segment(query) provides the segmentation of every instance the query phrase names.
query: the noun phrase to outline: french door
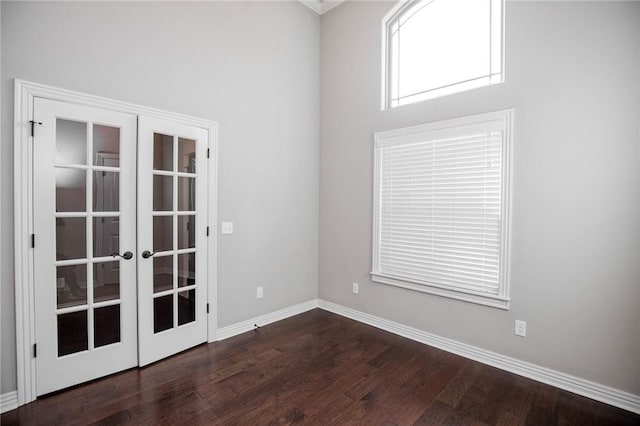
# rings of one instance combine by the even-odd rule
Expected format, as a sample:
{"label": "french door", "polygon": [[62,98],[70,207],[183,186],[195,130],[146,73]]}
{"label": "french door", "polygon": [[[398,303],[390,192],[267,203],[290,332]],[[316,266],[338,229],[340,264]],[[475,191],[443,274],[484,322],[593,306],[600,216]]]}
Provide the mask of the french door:
{"label": "french door", "polygon": [[206,312],[206,279],[207,273],[206,250],[207,226],[206,222],[207,198],[206,188],[207,176],[206,158],[207,152],[207,130],[158,119],[140,117],[139,130],[138,182],[139,188],[138,223],[138,240],[142,254],[139,264],[139,353],[141,366],[152,362],[205,341],[207,333]]}
{"label": "french door", "polygon": [[207,167],[206,162],[207,130],[83,105],[34,98],[34,120],[40,123],[34,138],[33,165],[34,292],[36,353],[36,394],[40,395],[129,368],[146,364],[206,341],[206,296],[207,266],[206,257]]}

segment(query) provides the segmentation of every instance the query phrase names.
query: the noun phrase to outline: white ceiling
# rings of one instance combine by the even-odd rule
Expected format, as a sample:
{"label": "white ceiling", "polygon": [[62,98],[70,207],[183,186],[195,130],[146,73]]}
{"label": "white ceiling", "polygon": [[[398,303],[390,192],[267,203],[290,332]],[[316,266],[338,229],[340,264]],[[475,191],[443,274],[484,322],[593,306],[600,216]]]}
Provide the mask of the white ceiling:
{"label": "white ceiling", "polygon": [[347,0],[298,0],[302,3],[320,15],[327,12]]}

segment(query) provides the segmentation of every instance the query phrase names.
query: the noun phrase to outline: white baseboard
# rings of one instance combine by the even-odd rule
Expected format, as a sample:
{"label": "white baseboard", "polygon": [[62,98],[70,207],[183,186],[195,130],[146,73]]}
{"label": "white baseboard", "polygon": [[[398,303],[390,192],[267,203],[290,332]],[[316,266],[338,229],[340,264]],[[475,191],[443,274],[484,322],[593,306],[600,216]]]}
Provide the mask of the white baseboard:
{"label": "white baseboard", "polygon": [[292,316],[314,309],[318,307],[318,299],[314,299],[309,301],[305,302],[270,313],[266,314],[250,319],[224,327],[218,329],[216,334],[217,340],[223,340],[255,329],[255,325],[261,326],[285,319]]}
{"label": "white baseboard", "polygon": [[330,302],[319,299],[317,307],[375,327],[473,360],[522,376],[544,383],[620,408],[640,414],[640,396],[623,391],[533,364],[433,334]]}
{"label": "white baseboard", "polygon": [[17,391],[12,391],[0,395],[0,413],[4,413],[12,410],[17,408],[18,404]]}
{"label": "white baseboard", "polygon": [[[425,344],[519,375],[605,403],[617,407],[640,414],[640,396],[623,391],[500,354],[440,336],[320,299],[314,299],[302,303],[218,329],[217,340],[223,340],[254,329],[254,325],[263,326],[319,307],[319,308]],[[17,390],[0,395],[0,414],[18,408]]]}

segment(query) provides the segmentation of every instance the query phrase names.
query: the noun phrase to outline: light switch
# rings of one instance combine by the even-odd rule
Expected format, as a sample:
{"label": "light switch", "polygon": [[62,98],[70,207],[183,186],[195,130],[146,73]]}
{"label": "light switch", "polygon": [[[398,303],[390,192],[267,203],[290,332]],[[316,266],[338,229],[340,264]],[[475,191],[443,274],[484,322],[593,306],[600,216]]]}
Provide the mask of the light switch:
{"label": "light switch", "polygon": [[227,234],[232,234],[233,232],[233,222],[222,222],[221,229],[221,233],[226,235]]}

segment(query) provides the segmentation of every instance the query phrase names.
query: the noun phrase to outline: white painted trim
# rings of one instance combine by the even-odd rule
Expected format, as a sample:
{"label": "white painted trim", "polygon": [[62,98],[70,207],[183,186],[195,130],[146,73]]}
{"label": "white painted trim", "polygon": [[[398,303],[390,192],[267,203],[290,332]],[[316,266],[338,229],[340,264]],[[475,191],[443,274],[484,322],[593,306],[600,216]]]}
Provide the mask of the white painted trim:
{"label": "white painted trim", "polygon": [[[202,119],[149,107],[133,104],[22,80],[15,78],[14,85],[14,234],[15,280],[17,376],[17,401],[19,406],[36,400],[35,359],[32,352],[35,341],[34,286],[33,275],[33,251],[30,246],[30,236],[33,231],[32,141],[29,121],[33,119],[33,107],[34,97],[72,103],[132,114],[167,120],[205,129],[209,132],[209,143],[213,157],[209,167],[216,167],[213,174],[217,174],[218,125],[215,121]],[[211,199],[210,214],[211,227],[210,240],[209,263],[216,272],[217,249],[216,227],[217,213],[217,189],[214,187],[214,194]],[[208,284],[208,303],[215,308],[217,301],[217,280],[214,273]],[[214,308],[214,318],[209,320],[208,341],[215,341],[216,332],[215,327],[217,323],[217,313]],[[217,185],[217,176],[213,177],[212,183]]]}
{"label": "white painted trim", "polygon": [[[623,391],[530,363],[430,333],[321,299],[313,299],[302,303],[218,329],[217,340],[223,340],[253,330],[256,324],[262,326],[269,324],[318,308],[325,310],[427,345],[488,365],[559,388],[623,409],[640,414],[640,396]],[[0,395],[1,413],[18,407],[17,391]]]}
{"label": "white painted trim", "polygon": [[0,413],[4,413],[16,409],[18,406],[18,395],[17,391],[12,391],[0,395]]}
{"label": "white painted trim", "polygon": [[[514,109],[507,109],[407,127],[378,132],[374,134],[374,172],[372,238],[372,281],[402,288],[506,310],[510,309],[510,266],[512,191],[512,158]],[[380,185],[382,160],[381,149],[386,146],[401,145],[457,135],[467,135],[473,131],[484,131],[493,130],[502,132],[502,163],[501,214],[499,286],[497,294],[483,293],[451,285],[445,285],[431,282],[427,280],[419,280],[408,277],[391,275],[380,270],[380,229],[381,189]]]}
{"label": "white painted trim", "polygon": [[389,107],[391,97],[390,92],[391,90],[389,82],[390,76],[390,59],[388,53],[391,49],[391,40],[388,35],[389,31],[389,24],[395,17],[400,9],[403,9],[410,0],[401,0],[387,12],[381,21],[381,74],[381,112],[391,108]]}
{"label": "white painted trim", "polygon": [[313,299],[308,301],[276,311],[220,328],[217,332],[218,340],[223,340],[255,329],[255,325],[262,326],[269,324],[309,311],[318,307],[318,299]]}
{"label": "white painted trim", "polygon": [[510,299],[496,295],[488,294],[483,294],[470,291],[461,291],[440,286],[436,284],[425,281],[409,281],[401,277],[397,278],[376,272],[371,272],[371,280],[378,283],[390,285],[411,290],[467,302],[479,304],[500,309],[509,310],[510,304]]}
{"label": "white painted trim", "polygon": [[32,401],[36,399],[35,370],[35,359],[32,355],[32,348],[35,341],[35,319],[33,289],[33,251],[30,247],[29,241],[33,228],[32,193],[32,150],[31,137],[29,131],[29,121],[33,119],[33,103],[34,95],[23,82],[15,79],[14,96],[14,254],[16,325],[17,398],[18,406]]}
{"label": "white painted trim", "polygon": [[218,227],[218,214],[217,210],[218,202],[218,169],[219,165],[218,156],[219,149],[218,128],[218,124],[215,122],[209,131],[209,146],[210,152],[208,180],[209,178],[209,203],[208,210],[209,214],[208,221],[209,230],[208,245],[209,260],[208,265],[208,301],[209,305],[208,324],[208,331],[207,342],[213,342],[217,340],[217,322],[219,309],[218,306],[217,286],[218,256],[218,235],[217,231]]}
{"label": "white painted trim", "polygon": [[347,0],[324,0],[320,3],[322,3],[322,10],[321,15],[326,13],[333,9],[341,4]]}
{"label": "white painted trim", "polygon": [[347,0],[299,0],[302,4],[306,6],[315,12],[319,15],[326,13],[336,7],[342,3]]}
{"label": "white painted trim", "polygon": [[[19,87],[33,96],[41,97],[54,100],[73,103],[137,115],[145,115],[151,117],[177,122],[209,130],[212,127],[218,125],[215,121],[199,118],[140,105],[110,99],[93,95],[22,80],[15,79],[16,87]],[[23,125],[27,129],[28,123]]]}
{"label": "white painted trim", "polygon": [[623,409],[640,414],[640,395],[636,395],[544,367],[513,358],[427,332],[333,303],[319,298],[318,307],[322,309],[372,326],[430,346],[522,376],[602,402]]}
{"label": "white painted trim", "polygon": [[319,15],[322,15],[322,2],[318,0],[299,0],[300,2],[301,3]]}
{"label": "white painted trim", "polygon": [[[500,47],[499,51],[501,63],[499,73],[493,72],[490,64],[489,75],[480,77],[470,80],[458,82],[405,96],[410,99],[405,103],[392,105],[391,90],[392,76],[390,71],[392,67],[392,59],[390,54],[392,45],[389,28],[403,18],[406,14],[411,15],[414,8],[421,1],[417,0],[399,0],[382,19],[381,41],[382,51],[382,64],[381,111],[389,110],[404,106],[427,101],[498,84],[505,83],[505,32],[506,0],[495,0],[500,6],[500,21],[492,19],[494,15],[490,13],[489,23],[490,27],[490,35],[499,25],[500,39]],[[490,36],[490,49],[494,50],[493,37]],[[495,81],[494,77],[499,74],[501,79]],[[495,7],[493,0],[491,0],[491,8]]]}

